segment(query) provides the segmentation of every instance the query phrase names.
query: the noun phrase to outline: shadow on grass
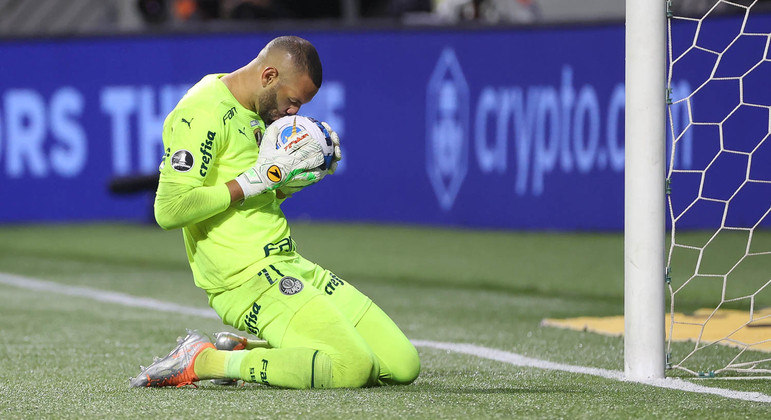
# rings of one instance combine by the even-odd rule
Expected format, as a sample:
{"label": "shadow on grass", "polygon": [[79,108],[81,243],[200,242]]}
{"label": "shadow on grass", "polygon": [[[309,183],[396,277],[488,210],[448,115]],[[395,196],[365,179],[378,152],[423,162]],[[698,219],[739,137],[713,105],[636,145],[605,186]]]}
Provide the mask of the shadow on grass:
{"label": "shadow on grass", "polygon": [[[249,384],[233,386],[218,386],[206,384],[198,387],[195,391],[216,393],[223,392],[263,392],[280,393],[284,392],[345,393],[355,392],[372,393],[402,393],[435,395],[436,394],[468,395],[503,394],[513,395],[522,394],[574,394],[585,393],[583,391],[567,387],[546,387],[542,386],[530,387],[454,387],[430,385],[416,385],[388,386],[352,389],[348,388],[336,389],[328,389],[300,390],[271,387],[258,384]],[[194,390],[193,386],[186,389]]]}
{"label": "shadow on grass", "polygon": [[[545,290],[534,287],[514,283],[506,284],[493,283],[482,280],[471,282],[454,283],[446,280],[406,278],[402,276],[376,276],[356,274],[349,276],[357,282],[373,282],[379,284],[387,283],[403,287],[412,287],[426,289],[451,289],[465,291],[483,291],[508,294],[514,296],[524,296],[558,298],[573,300],[588,300],[607,303],[617,303],[621,301],[621,296],[614,294],[583,293],[563,290]],[[132,256],[104,255],[74,250],[61,249],[54,252],[47,250],[11,249],[0,246],[0,250],[7,256],[28,257],[52,261],[74,262],[88,264],[98,261],[100,265],[107,266],[149,269],[160,271],[182,271],[186,272],[190,269],[187,260],[169,261],[149,255],[145,257]]]}
{"label": "shadow on grass", "polygon": [[584,301],[588,300],[610,304],[615,304],[622,301],[623,296],[619,294],[600,294],[595,291],[588,293],[583,293],[575,291],[542,289],[528,285],[518,284],[514,282],[506,284],[492,283],[481,280],[454,283],[446,279],[415,279],[398,276],[380,276],[376,277],[365,275],[354,275],[349,277],[355,280],[354,284],[361,282],[370,282],[382,284],[386,281],[390,285],[397,285],[401,287],[411,287],[433,289],[472,291],[482,291],[500,293],[517,296],[541,297]]}
{"label": "shadow on grass", "polygon": [[151,255],[145,258],[133,256],[106,256],[95,253],[66,250],[59,250],[55,252],[47,250],[11,249],[0,246],[0,250],[6,256],[14,256],[34,258],[51,261],[75,262],[77,263],[92,264],[96,262],[101,265],[105,266],[126,267],[135,267],[145,269],[151,269],[159,271],[170,271],[189,270],[189,265],[186,260],[166,261]]}
{"label": "shadow on grass", "polygon": [[392,386],[373,388],[378,392],[403,392],[433,394],[448,394],[463,395],[486,394],[549,394],[553,393],[568,394],[583,393],[575,388],[559,387],[494,387],[490,388],[480,387],[454,387],[427,385],[409,385],[407,386]]}
{"label": "shadow on grass", "polygon": [[[612,305],[623,302],[623,293],[602,293],[597,290],[585,292],[573,290],[548,289],[514,282],[504,284],[487,281],[483,278],[475,281],[454,282],[448,279],[411,278],[400,275],[381,275],[375,276],[365,273],[347,273],[346,277],[351,279],[353,284],[375,283],[381,285],[385,283],[403,288],[408,287],[423,289],[435,289],[469,291],[481,291],[499,293],[514,296],[538,297],[579,301],[590,301]],[[100,265],[119,267],[133,267],[158,271],[188,272],[189,264],[183,259],[170,261],[151,255],[144,257],[123,255],[101,255],[88,252],[64,249],[53,252],[48,250],[15,249],[1,246],[0,250],[7,257],[17,256],[34,258],[52,261],[73,262],[90,264],[97,260]],[[693,301],[680,301],[679,306],[681,311],[690,312],[713,304],[712,300],[702,302],[698,299]],[[727,309],[743,309],[744,302],[726,302],[721,306]]]}

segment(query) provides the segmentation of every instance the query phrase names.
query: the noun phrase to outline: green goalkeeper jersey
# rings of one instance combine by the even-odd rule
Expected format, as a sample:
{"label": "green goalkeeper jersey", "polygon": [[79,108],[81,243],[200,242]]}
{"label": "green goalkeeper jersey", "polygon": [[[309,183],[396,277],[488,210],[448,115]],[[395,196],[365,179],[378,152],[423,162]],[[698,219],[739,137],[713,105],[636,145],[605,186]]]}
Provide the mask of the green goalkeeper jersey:
{"label": "green goalkeeper jersey", "polygon": [[230,205],[230,195],[225,184],[255,164],[259,149],[258,142],[266,126],[257,113],[243,107],[220,79],[224,74],[206,76],[188,91],[164,122],[163,139],[165,154],[160,167],[160,180],[155,206],[156,218],[163,228],[182,227],[187,254],[197,286],[212,294],[231,289],[244,283],[270,264],[296,257],[295,244],[290,236],[290,230],[275,192],[269,191],[251,198],[242,203]]}

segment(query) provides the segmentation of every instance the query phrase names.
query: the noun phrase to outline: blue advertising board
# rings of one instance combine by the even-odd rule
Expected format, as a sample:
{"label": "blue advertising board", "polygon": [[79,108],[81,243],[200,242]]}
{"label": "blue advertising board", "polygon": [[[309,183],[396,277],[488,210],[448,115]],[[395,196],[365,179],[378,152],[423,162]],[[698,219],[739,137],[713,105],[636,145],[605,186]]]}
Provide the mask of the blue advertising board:
{"label": "blue advertising board", "polygon": [[[623,227],[624,113],[624,33],[621,24],[595,27],[504,30],[329,32],[297,33],[316,45],[324,66],[324,84],[315,99],[300,112],[327,121],[341,134],[344,157],[339,173],[287,200],[283,207],[289,219],[408,223],[518,229],[619,229]],[[163,120],[184,92],[206,74],[232,71],[250,61],[276,33],[11,41],[0,43],[0,222],[108,220],[147,220],[151,213],[152,195],[114,196],[106,190],[109,180],[118,176],[155,172],[163,154],[161,136]],[[695,165],[700,156],[696,144],[679,148],[675,158],[684,165]],[[761,151],[753,164],[768,181],[768,153]],[[679,92],[696,86],[687,74],[673,83]],[[683,144],[693,143],[691,131],[680,135]],[[688,126],[685,116],[674,122],[676,126]],[[760,21],[771,26],[767,16]],[[713,181],[722,186],[722,176]]]}

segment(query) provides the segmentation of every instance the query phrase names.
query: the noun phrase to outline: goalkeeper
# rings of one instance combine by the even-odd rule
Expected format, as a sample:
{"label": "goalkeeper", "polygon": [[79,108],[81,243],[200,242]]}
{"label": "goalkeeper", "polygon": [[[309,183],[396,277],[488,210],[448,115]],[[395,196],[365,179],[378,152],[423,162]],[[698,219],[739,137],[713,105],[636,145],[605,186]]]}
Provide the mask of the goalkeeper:
{"label": "goalkeeper", "polygon": [[[265,126],[283,116],[294,115],[315,96],[323,80],[319,56],[311,43],[299,37],[278,37],[267,44],[253,61],[232,73],[208,75],[191,88],[165,120],[163,132],[164,153],[155,203],[155,218],[163,229],[182,228],[185,246],[196,285],[206,291],[210,306],[220,315],[224,323],[262,338],[267,344],[241,350],[227,350],[234,345],[214,346],[208,338],[192,330],[168,356],[157,360],[129,382],[134,387],[182,386],[206,379],[237,379],[288,388],[335,388],[410,383],[418,376],[420,365],[417,351],[390,318],[374,303],[345,280],[299,255],[280,205],[290,195],[334,172],[340,156],[339,139],[329,126],[323,123],[335,145],[335,156],[328,170],[318,169],[325,162],[319,144],[309,136],[286,144],[285,148],[259,148],[260,142],[275,141],[279,133]],[[247,340],[230,334],[240,349]]]}

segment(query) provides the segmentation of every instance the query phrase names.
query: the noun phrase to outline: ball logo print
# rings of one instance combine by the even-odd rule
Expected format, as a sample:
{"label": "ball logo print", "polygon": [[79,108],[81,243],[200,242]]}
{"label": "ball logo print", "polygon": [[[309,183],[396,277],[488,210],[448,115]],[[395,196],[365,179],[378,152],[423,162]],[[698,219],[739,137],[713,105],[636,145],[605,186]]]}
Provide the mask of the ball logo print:
{"label": "ball logo print", "polygon": [[303,130],[302,128],[298,129],[297,125],[296,116],[293,120],[292,125],[286,127],[282,129],[279,135],[279,143],[277,144],[277,148],[283,145],[285,149],[289,148],[294,144],[307,137],[308,133]]}
{"label": "ball logo print", "polygon": [[320,144],[324,157],[324,162],[320,169],[327,169],[331,165],[334,152],[334,147],[329,133],[320,122],[312,118],[304,116],[285,116],[272,123],[271,127],[276,124],[278,128],[278,138],[275,145],[276,149],[283,147],[288,152],[294,145],[303,140],[310,137]]}
{"label": "ball logo print", "polygon": [[275,165],[273,165],[268,168],[267,172],[267,176],[270,181],[275,182],[280,182],[282,179],[282,175],[281,171],[279,167]]}
{"label": "ball logo print", "polygon": [[467,172],[468,158],[469,118],[470,120],[469,88],[454,51],[448,47],[442,53],[429,81],[427,91],[426,124],[426,169],[433,188],[442,209],[448,212],[452,207],[458,192]]}

